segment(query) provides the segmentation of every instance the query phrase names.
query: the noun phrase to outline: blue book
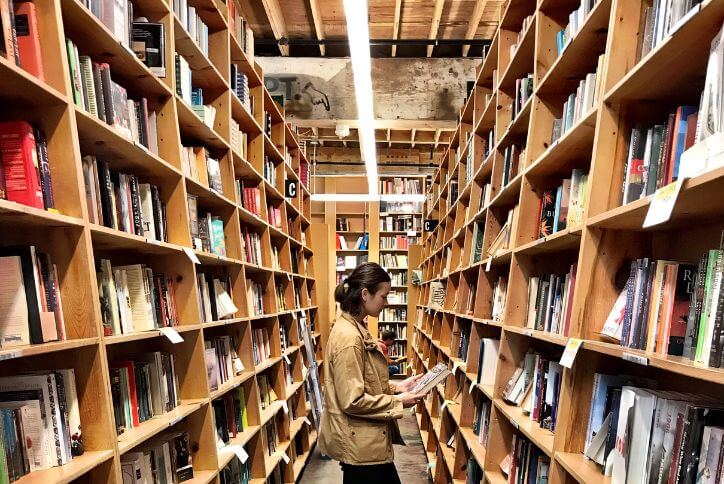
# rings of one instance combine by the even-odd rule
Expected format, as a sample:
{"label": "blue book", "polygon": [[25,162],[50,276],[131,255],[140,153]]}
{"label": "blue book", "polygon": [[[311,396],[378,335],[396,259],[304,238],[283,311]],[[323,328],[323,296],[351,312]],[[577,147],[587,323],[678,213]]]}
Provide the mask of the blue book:
{"label": "blue book", "polygon": [[553,228],[552,233],[556,233],[559,228],[559,218],[561,206],[562,192],[562,186],[558,186],[556,193],[555,214],[554,212]]}
{"label": "blue book", "polygon": [[557,33],[557,51],[558,55],[560,55],[564,49],[565,45],[565,35],[564,30],[562,30]]}
{"label": "blue book", "polygon": [[692,114],[697,112],[698,108],[694,106],[680,106],[677,110],[677,115],[678,123],[676,136],[675,141],[676,139],[674,166],[672,181],[676,181],[678,177],[679,168],[681,156],[685,149],[685,144],[687,128],[687,118]]}
{"label": "blue book", "polygon": [[192,106],[193,105],[203,105],[203,93],[202,88],[192,88],[191,95]]}

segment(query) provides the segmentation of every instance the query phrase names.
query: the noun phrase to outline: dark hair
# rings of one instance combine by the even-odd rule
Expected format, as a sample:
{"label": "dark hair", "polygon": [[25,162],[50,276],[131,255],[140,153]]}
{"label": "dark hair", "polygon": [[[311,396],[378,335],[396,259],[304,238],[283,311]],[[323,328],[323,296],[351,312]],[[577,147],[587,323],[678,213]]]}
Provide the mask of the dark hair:
{"label": "dark hair", "polygon": [[367,262],[357,266],[343,283],[339,284],[336,288],[334,294],[335,300],[339,303],[342,310],[353,315],[359,315],[361,312],[361,294],[363,289],[367,289],[371,293],[377,292],[380,284],[392,282],[390,276],[378,263]]}
{"label": "dark hair", "polygon": [[389,340],[396,340],[396,335],[394,331],[390,330],[386,330],[381,333],[381,339],[382,341]]}

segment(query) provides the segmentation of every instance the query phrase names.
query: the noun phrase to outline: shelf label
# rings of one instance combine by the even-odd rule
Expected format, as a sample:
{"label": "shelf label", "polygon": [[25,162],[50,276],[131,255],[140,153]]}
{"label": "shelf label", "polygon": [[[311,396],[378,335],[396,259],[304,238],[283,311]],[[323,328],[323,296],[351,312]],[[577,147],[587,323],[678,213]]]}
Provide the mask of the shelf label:
{"label": "shelf label", "polygon": [[469,394],[472,394],[473,391],[476,386],[476,383],[472,382],[469,387]]}
{"label": "shelf label", "polygon": [[492,261],[492,257],[489,257],[486,263],[485,272],[489,272],[491,268]]}
{"label": "shelf label", "polygon": [[309,417],[304,417],[303,421],[306,425],[311,427],[311,423],[309,419],[307,418]]}
{"label": "shelf label", "polygon": [[438,226],[439,222],[438,220],[428,219],[424,221],[423,230],[426,232],[430,232],[432,231]]}
{"label": "shelf label", "polygon": [[622,356],[624,360],[645,366],[648,366],[648,358],[638,355],[626,352],[624,352]]}
{"label": "shelf label", "polygon": [[191,261],[191,262],[195,264],[199,264],[201,263],[197,256],[191,248],[185,247],[183,249],[184,252]]}
{"label": "shelf label", "polygon": [[281,401],[281,406],[285,414],[288,414],[289,412],[288,405],[286,401],[284,400]]}
{"label": "shelf label", "polygon": [[417,236],[417,232],[414,230],[408,230],[406,235],[409,237],[413,237]]}
{"label": "shelf label", "polygon": [[684,181],[683,176],[676,181],[658,189],[652,196],[648,211],[643,224],[643,228],[647,228],[667,222],[671,217],[673,210]]}
{"label": "shelf label", "polygon": [[562,356],[559,363],[566,368],[571,369],[574,361],[576,357],[578,351],[582,343],[582,340],[577,338],[570,338],[566,346]]}
{"label": "shelf label", "polygon": [[184,341],[183,337],[172,327],[163,327],[159,329],[160,333],[164,335],[168,338],[171,343],[176,344],[180,343]]}
{"label": "shelf label", "polygon": [[2,361],[16,358],[21,355],[20,354],[19,352],[9,352],[11,353],[1,354],[0,355],[0,361]]}
{"label": "shelf label", "polygon": [[280,452],[282,451],[278,452],[279,457],[287,464],[290,462],[290,459],[286,452]]}
{"label": "shelf label", "polygon": [[533,336],[533,331],[529,329],[525,330],[524,330],[523,334],[526,336],[531,337]]}
{"label": "shelf label", "polygon": [[297,316],[296,312],[293,311],[292,314],[294,320],[297,320]]}
{"label": "shelf label", "polygon": [[291,362],[288,356],[286,355],[288,354],[283,354],[283,358],[288,365],[291,365]]}
{"label": "shelf label", "polygon": [[174,420],[169,421],[168,426],[171,427],[175,425],[179,422],[185,418],[185,416],[179,416],[173,419]]}
{"label": "shelf label", "polygon": [[519,429],[519,425],[516,420],[510,419],[509,419],[513,427],[517,430]]}
{"label": "shelf label", "polygon": [[465,362],[463,361],[455,361],[453,365],[452,372],[453,376],[459,368],[464,367],[465,367]]}
{"label": "shelf label", "polygon": [[225,453],[233,453],[240,461],[243,465],[247,461],[249,457],[243,446],[236,444],[232,445],[228,445],[220,449],[220,452]]}

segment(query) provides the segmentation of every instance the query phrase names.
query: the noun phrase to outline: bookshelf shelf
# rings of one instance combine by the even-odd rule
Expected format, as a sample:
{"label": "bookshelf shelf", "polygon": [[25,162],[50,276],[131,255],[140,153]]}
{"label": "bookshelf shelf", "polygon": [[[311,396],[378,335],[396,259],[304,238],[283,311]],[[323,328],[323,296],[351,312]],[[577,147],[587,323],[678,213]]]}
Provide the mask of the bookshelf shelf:
{"label": "bookshelf shelf", "polygon": [[138,426],[127,430],[118,437],[118,449],[120,454],[124,454],[161,432],[173,426],[201,408],[203,404],[198,401],[181,401],[181,403],[174,409],[158,417],[145,421]]}
{"label": "bookshelf shelf", "polygon": [[75,227],[79,228],[84,225],[83,220],[70,216],[26,206],[18,203],[6,200],[0,200],[0,219],[3,224],[32,227],[32,226],[55,227]]}
{"label": "bookshelf shelf", "polygon": [[81,456],[75,458],[66,465],[33,472],[24,476],[15,482],[22,484],[45,484],[49,482],[64,484],[72,482],[97,467],[113,458],[113,450],[106,450],[104,451],[87,451]]}
{"label": "bookshelf shelf", "polygon": [[49,85],[39,80],[19,67],[11,65],[4,57],[0,59],[0,74],[6,81],[3,86],[3,96],[7,98],[13,98],[15,102],[35,108],[46,108],[49,106],[61,106],[65,104],[65,96],[60,92]]}
{"label": "bookshelf shelf", "polygon": [[597,466],[591,461],[587,459],[580,453],[556,452],[555,456],[556,460],[561,464],[572,477],[582,484],[609,484],[612,479],[601,474]]}
{"label": "bookshelf shelf", "polygon": [[554,434],[548,430],[543,429],[539,427],[537,422],[533,422],[528,415],[525,415],[521,409],[510,405],[499,399],[494,399],[495,406],[510,422],[514,427],[529,439],[541,450],[549,457],[553,457],[553,446]]}
{"label": "bookshelf shelf", "polygon": [[515,88],[515,80],[524,77],[533,71],[533,46],[535,38],[535,27],[534,22],[531,22],[524,33],[520,43],[510,59],[509,63],[502,73],[498,86],[500,89]]}
{"label": "bookshelf shelf", "polygon": [[11,347],[0,350],[0,361],[12,360],[20,358],[43,355],[60,351],[70,350],[95,345],[98,343],[98,338],[95,337],[91,338],[81,338],[55,342],[50,342],[41,344]]}

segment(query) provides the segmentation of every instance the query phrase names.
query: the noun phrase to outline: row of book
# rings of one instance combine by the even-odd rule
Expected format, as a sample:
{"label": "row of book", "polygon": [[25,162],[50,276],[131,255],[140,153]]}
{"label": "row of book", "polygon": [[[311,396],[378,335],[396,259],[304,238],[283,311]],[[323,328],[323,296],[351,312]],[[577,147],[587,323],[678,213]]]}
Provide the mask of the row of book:
{"label": "row of book", "polygon": [[65,325],[57,267],[50,255],[40,251],[34,246],[9,246],[0,248],[0,305],[3,309],[0,313],[0,348],[42,343],[66,339]]}
{"label": "row of book", "polygon": [[[234,458],[219,473],[219,480],[220,484],[249,484],[252,478],[251,475],[251,469],[249,460],[243,463],[238,459]],[[233,0],[230,5],[234,3]]]}
{"label": "row of book", "polygon": [[722,435],[724,431],[724,409],[721,405],[721,401],[708,396],[679,392],[652,389],[655,381],[624,375],[609,375],[596,373],[594,379],[587,433],[585,456],[605,468],[605,473],[611,476],[611,483],[656,482],[660,483],[689,482],[718,482],[722,471]]}
{"label": "row of book", "polygon": [[82,455],[84,449],[82,440],[80,414],[74,369],[60,369],[52,371],[40,371],[34,373],[0,378],[0,429],[4,438],[0,441],[0,481],[13,482],[34,471],[65,465],[76,456]]}
{"label": "row of book", "polygon": [[[268,375],[266,374],[261,374],[256,376],[257,380],[257,385],[259,390],[260,396],[260,403],[262,409],[266,409],[270,407],[274,402],[278,401],[278,397],[275,391]],[[272,419],[273,422],[275,419]]]}
{"label": "row of book", "polygon": [[[217,111],[214,105],[205,103],[204,96],[204,89],[200,87],[192,87],[191,92],[191,101],[190,106],[192,110],[203,123],[209,128],[213,129]],[[186,75],[182,73],[182,77]]]}
{"label": "row of book", "polygon": [[242,252],[243,260],[248,263],[259,266],[263,265],[263,262],[261,250],[261,235],[252,231],[250,232],[247,226],[245,225],[241,240],[242,244]]}
{"label": "row of book", "polygon": [[239,123],[234,118],[229,119],[231,132],[230,139],[230,146],[242,159],[247,160],[248,158],[248,153],[247,149],[248,145],[248,134],[241,130]]}
{"label": "row of book", "polygon": [[389,346],[388,347],[388,356],[391,358],[400,358],[406,356],[407,352],[406,343],[398,341]]}
{"label": "row of book", "polygon": [[132,452],[121,455],[121,469],[124,483],[134,484],[151,483],[176,483],[190,480],[194,478],[190,440],[188,432],[181,430],[171,430],[155,437],[143,444]]}
{"label": "row of book", "polygon": [[379,227],[381,232],[386,231],[413,231],[418,232],[422,230],[421,216],[407,215],[388,216],[380,217],[380,225]]}
{"label": "row of book", "polygon": [[407,273],[403,271],[399,271],[391,274],[390,273],[391,283],[392,286],[407,286]]}
{"label": "row of book", "polygon": [[54,197],[47,146],[47,138],[42,130],[25,121],[12,121],[0,122],[0,198],[43,210],[54,209]]}
{"label": "row of book", "polygon": [[386,236],[380,237],[380,249],[389,249],[408,250],[410,242],[408,237],[405,235],[399,235],[395,236]]}
{"label": "row of book", "polygon": [[198,204],[198,198],[193,195],[187,194],[187,201],[189,213],[189,224],[193,249],[211,253],[225,258],[226,250],[224,228],[224,223],[221,217],[213,215],[207,212],[205,216],[199,217]]}
{"label": "row of book", "polygon": [[366,233],[359,237],[357,239],[354,245],[350,248],[344,235],[337,233],[336,236],[336,250],[367,250],[369,242],[369,234]]}
{"label": "row of book", "polygon": [[153,352],[141,356],[133,360],[114,362],[110,364],[110,373],[111,391],[116,429],[119,435],[133,428],[137,427],[142,423],[172,410],[179,405],[180,401],[178,379],[175,367],[175,355],[162,352]]}
{"label": "row of book", "polygon": [[277,283],[275,287],[276,292],[277,312],[282,312],[288,309],[286,305],[285,294],[285,290],[283,284]]}
{"label": "row of book", "polygon": [[580,30],[584,23],[585,23],[598,0],[580,0],[579,6],[568,15],[568,22],[564,28],[556,33],[557,54],[560,55]]}
{"label": "row of book", "polygon": [[543,191],[539,204],[539,215],[538,238],[546,237],[570,227],[577,227],[582,223],[588,199],[588,174],[581,169],[574,169],[570,178],[565,178],[557,188]]}
{"label": "row of book", "polygon": [[240,433],[249,428],[247,404],[246,394],[243,385],[212,401],[212,406],[214,413],[214,419],[217,436],[219,441],[227,444]]}
{"label": "row of book", "polygon": [[638,59],[645,57],[650,51],[656,48],[659,44],[665,40],[682,25],[695,14],[699,11],[701,0],[658,0],[649,5],[645,6],[642,17],[642,33],[644,34],[639,36],[639,43],[637,51]]}
{"label": "row of book", "polygon": [[149,105],[147,98],[143,97],[137,101],[128,97],[127,89],[113,80],[109,64],[96,62],[88,56],[80,55],[77,45],[71,39],[66,39],[70,71],[70,78],[74,101],[75,105],[91,114],[115,129],[120,134],[158,155],[157,115]]}
{"label": "row of book", "polygon": [[282,228],[282,219],[281,208],[275,207],[268,204],[267,211],[267,215],[269,224],[277,228]]}
{"label": "row of book", "polygon": [[351,230],[350,226],[351,227],[349,219],[346,217],[337,217],[335,223],[336,228],[334,229],[337,231],[347,231]]}
{"label": "row of book", "polygon": [[342,272],[355,269],[359,265],[368,261],[368,254],[355,256],[355,255],[342,256],[338,256],[336,262],[336,272]]}
{"label": "row of book", "polygon": [[379,180],[379,193],[384,194],[422,194],[422,182],[420,179],[412,178],[404,178],[396,177],[392,179]]}
{"label": "row of book", "polygon": [[82,166],[85,189],[86,200],[90,221],[106,227],[155,240],[167,241],[167,227],[166,204],[162,201],[160,187],[149,183],[142,183],[136,175],[111,171],[109,163],[88,154],[82,158]]}
{"label": "row of book", "polygon": [[388,304],[394,304],[407,303],[407,298],[408,294],[407,292],[397,291],[391,290],[388,294],[387,298]]}
{"label": "row of book", "polygon": [[252,316],[260,316],[264,314],[264,306],[263,299],[264,291],[261,284],[252,280],[247,280],[247,302]]}
{"label": "row of book", "polygon": [[209,53],[209,28],[199,16],[196,8],[188,4],[188,0],[173,0],[173,10],[185,31],[191,38],[203,53],[208,57]]}
{"label": "row of book", "polygon": [[570,329],[570,324],[572,313],[572,305],[578,265],[574,263],[566,274],[548,274],[530,277],[528,287],[528,300],[526,324],[528,328],[568,336]]}
{"label": "row of book", "polygon": [[471,333],[471,325],[470,321],[458,319],[457,339],[454,345],[451,345],[451,352],[457,357],[465,361],[467,360],[468,351]]}
{"label": "row of book", "polygon": [[254,98],[249,91],[248,77],[237,64],[231,63],[231,74],[230,79],[231,83],[230,87],[235,96],[238,98],[242,105],[250,115],[254,115]]}
{"label": "row of book", "polygon": [[261,190],[257,187],[247,187],[244,180],[238,180],[237,188],[238,194],[238,199],[241,201],[242,207],[251,213],[260,216],[261,214]]}
{"label": "row of book", "polygon": [[200,315],[201,322],[206,323],[226,319],[231,317],[239,311],[233,302],[233,297],[231,281],[228,275],[218,277],[211,274],[197,273],[197,289],[199,301]]}
{"label": "row of book", "polygon": [[585,78],[579,81],[578,87],[574,93],[571,93],[563,104],[561,117],[553,119],[551,139],[551,145],[559,139],[579,121],[585,117],[596,105],[596,100],[600,98],[602,86],[602,76],[605,69],[605,54],[601,54],[598,58],[597,70],[595,72],[586,74]]}
{"label": "row of book", "polygon": [[175,292],[176,282],[171,278],[143,264],[112,266],[111,261],[107,259],[100,259],[97,263],[96,274],[98,285],[103,328],[106,336],[124,334],[175,326],[179,324]]}
{"label": "row of book", "polygon": [[548,482],[550,467],[550,459],[528,439],[515,431],[512,436],[511,450],[500,463],[500,468],[506,477],[509,483],[544,483]]}
{"label": "row of book", "polygon": [[526,146],[522,147],[514,144],[508,146],[504,149],[503,170],[501,184],[501,188],[503,188],[509,184],[518,174],[521,167],[521,160],[525,160]]}
{"label": "row of book", "polygon": [[382,311],[379,318],[380,321],[389,322],[407,322],[407,308],[391,308],[385,307]]}
{"label": "row of book", "polygon": [[0,26],[0,56],[23,69],[40,80],[45,80],[42,56],[41,41],[41,33],[39,28],[37,6],[34,2],[29,1],[21,2],[10,0],[3,5],[2,10],[3,21]]}
{"label": "row of book", "polygon": [[489,386],[495,384],[495,377],[499,352],[500,340],[491,338],[480,338],[477,367],[476,384],[485,386]]}
{"label": "row of book", "polygon": [[515,95],[513,105],[512,104],[511,120],[515,120],[531,97],[532,98],[534,82],[532,73],[528,73],[525,78],[518,78],[515,82]]}
{"label": "row of book", "polygon": [[228,2],[229,12],[229,29],[233,34],[240,45],[242,50],[246,55],[250,65],[254,66],[254,36],[252,28],[247,20],[238,9],[234,1]]}
{"label": "row of book", "polygon": [[227,335],[212,337],[207,337],[204,342],[204,355],[210,392],[216,391],[225,383],[244,371],[244,366],[236,351],[236,343],[235,339]]}
{"label": "row of book", "polygon": [[659,188],[678,180],[682,153],[695,144],[698,122],[698,109],[694,106],[678,106],[674,112],[670,113],[665,123],[649,125],[640,124],[633,127],[629,140],[629,150],[624,169],[624,176],[622,188],[622,205],[652,194]]}
{"label": "row of book", "polygon": [[383,267],[387,268],[391,268],[406,269],[408,266],[408,258],[406,254],[380,254],[380,263]]}
{"label": "row of book", "polygon": [[223,187],[221,175],[221,168],[218,160],[210,156],[207,148],[200,146],[182,146],[181,152],[182,170],[184,175],[209,188],[219,194],[223,194]]}
{"label": "row of book", "polygon": [[628,279],[606,320],[601,332],[604,336],[618,342],[623,346],[654,352],[658,354],[681,356],[712,367],[722,367],[724,351],[724,291],[722,287],[722,277],[724,273],[724,250],[714,249],[706,252],[701,258],[698,265],[682,262],[644,258],[632,261]]}
{"label": "row of book", "polygon": [[407,328],[406,324],[385,324],[379,323],[378,330],[379,334],[383,334],[384,332],[389,331],[393,332],[395,339],[403,340],[407,340]]}
{"label": "row of book", "polygon": [[383,199],[380,202],[380,212],[382,216],[392,215],[396,214],[401,215],[409,214],[411,212],[419,213],[422,212],[422,202],[412,201],[390,201]]}
{"label": "row of book", "polygon": [[276,168],[273,162],[269,157],[265,156],[265,160],[263,166],[263,176],[266,181],[272,186],[276,186],[276,181],[277,177]]}

